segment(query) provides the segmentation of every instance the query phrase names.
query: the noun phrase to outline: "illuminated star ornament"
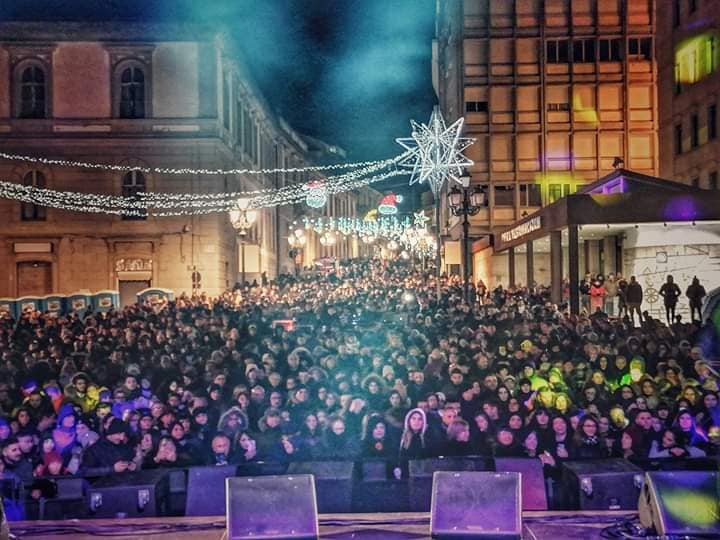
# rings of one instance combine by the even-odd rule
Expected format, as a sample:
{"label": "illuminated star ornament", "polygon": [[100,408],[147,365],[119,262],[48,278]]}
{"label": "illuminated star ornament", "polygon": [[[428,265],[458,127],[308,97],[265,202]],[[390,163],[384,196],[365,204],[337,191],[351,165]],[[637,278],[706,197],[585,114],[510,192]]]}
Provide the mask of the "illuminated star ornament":
{"label": "illuminated star ornament", "polygon": [[425,228],[430,218],[426,216],[423,211],[418,211],[413,214],[414,218],[414,226],[417,228]]}
{"label": "illuminated star ornament", "polygon": [[471,166],[474,162],[463,155],[463,151],[474,143],[475,139],[460,136],[462,130],[464,119],[460,118],[448,127],[438,107],[434,108],[428,124],[420,124],[411,120],[412,134],[411,138],[400,138],[395,140],[408,151],[408,155],[398,162],[400,167],[412,168],[410,184],[428,182],[434,195],[437,199],[446,180],[451,179],[459,183],[464,167]]}

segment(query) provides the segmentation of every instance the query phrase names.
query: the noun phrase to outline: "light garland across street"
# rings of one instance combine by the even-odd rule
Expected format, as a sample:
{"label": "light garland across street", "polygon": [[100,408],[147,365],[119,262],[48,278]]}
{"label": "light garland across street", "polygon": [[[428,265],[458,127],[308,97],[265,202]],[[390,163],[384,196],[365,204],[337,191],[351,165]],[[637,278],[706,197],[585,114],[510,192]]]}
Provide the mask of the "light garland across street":
{"label": "light garland across street", "polygon": [[239,174],[258,175],[280,173],[308,172],[350,169],[381,164],[388,165],[394,162],[397,158],[392,158],[380,161],[370,161],[351,163],[345,163],[289,168],[254,169],[250,168],[240,169],[210,169],[150,167],[114,164],[109,164],[49,158],[7,153],[0,151],[0,158],[13,161],[20,161],[28,163],[75,168],[82,168],[118,172],[125,172],[136,171],[144,173],[152,173],[177,175],[186,174],[209,175],[226,175]]}

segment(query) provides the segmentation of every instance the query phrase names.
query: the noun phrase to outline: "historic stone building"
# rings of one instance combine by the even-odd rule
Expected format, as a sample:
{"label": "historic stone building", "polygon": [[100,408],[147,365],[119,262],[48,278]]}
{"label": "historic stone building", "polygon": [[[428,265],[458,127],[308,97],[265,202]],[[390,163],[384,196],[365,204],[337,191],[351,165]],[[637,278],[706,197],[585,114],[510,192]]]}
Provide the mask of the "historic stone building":
{"label": "historic stone building", "polygon": [[720,167],[720,139],[718,135],[718,109],[720,94],[720,7],[715,0],[664,0],[664,15],[658,18],[657,30],[658,82],[661,145],[660,175],[706,189],[718,190],[718,171]]}
{"label": "historic stone building", "polygon": [[[463,115],[466,122],[465,134],[478,140],[467,152],[476,163],[470,170],[473,184],[485,187],[490,205],[471,219],[471,233],[474,239],[474,277],[492,285],[499,282],[527,283],[528,262],[533,268],[535,281],[548,283],[550,271],[549,244],[541,242],[516,247],[508,253],[494,254],[489,235],[507,228],[516,221],[621,167],[652,176],[658,171],[656,64],[654,49],[656,11],[655,0],[443,0],[437,2],[436,39],[434,43],[434,83],[444,115],[449,122]],[[616,270],[614,239],[580,238],[584,245],[580,272]],[[457,239],[460,233],[459,219],[448,216],[446,198],[442,198],[444,232]]]}
{"label": "historic stone building", "polygon": [[[316,149],[271,111],[246,70],[241,56],[216,29],[192,25],[116,23],[1,23],[0,28],[0,149],[4,152],[59,159],[165,168],[209,169],[302,167],[318,156]],[[65,211],[0,199],[0,298],[111,289],[120,291],[123,302],[134,301],[134,292],[148,286],[169,288],[178,293],[195,289],[215,294],[234,284],[239,278],[238,240],[226,214],[169,218],[153,217],[137,218]],[[133,196],[139,191],[206,193],[274,188],[312,179],[307,173],[230,176],[127,173],[0,160],[0,179],[49,189]],[[287,237],[296,209],[287,207],[262,210],[247,239],[245,264],[248,279],[292,270],[294,262],[289,259]],[[351,213],[355,207],[352,193],[334,197],[331,206]]]}

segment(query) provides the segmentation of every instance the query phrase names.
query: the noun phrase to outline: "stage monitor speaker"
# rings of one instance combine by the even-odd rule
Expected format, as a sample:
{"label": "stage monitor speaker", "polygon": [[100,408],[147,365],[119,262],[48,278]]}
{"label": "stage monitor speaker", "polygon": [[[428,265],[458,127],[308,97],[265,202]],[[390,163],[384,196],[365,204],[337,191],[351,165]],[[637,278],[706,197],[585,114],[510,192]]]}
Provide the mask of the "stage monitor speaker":
{"label": "stage monitor speaker", "polygon": [[446,539],[461,538],[465,539],[500,540],[520,539],[522,534],[521,485],[521,474],[512,472],[435,472],[433,478],[431,510],[431,533],[433,538]]}
{"label": "stage monitor speaker", "polygon": [[188,477],[185,516],[216,516],[223,515],[225,511],[225,480],[236,475],[237,469],[235,465],[194,467],[188,469]]}
{"label": "stage monitor speaker", "polygon": [[521,473],[522,477],[522,511],[543,511],[548,509],[545,481],[542,462],[536,458],[495,458],[495,467],[497,472],[512,472]]}
{"label": "stage monitor speaker", "polygon": [[653,528],[658,536],[665,537],[697,537],[720,538],[720,478],[717,472],[694,471],[676,472],[647,472],[638,505],[641,524],[646,528]]}
{"label": "stage monitor speaker", "polygon": [[409,511],[426,512],[430,510],[431,502],[432,482],[434,473],[439,471],[452,472],[475,471],[494,471],[495,467],[492,459],[479,456],[473,457],[442,457],[418,460],[410,460],[409,465]]}
{"label": "stage monitor speaker", "polygon": [[319,536],[318,518],[314,479],[312,475],[297,475],[293,476],[272,476],[227,478],[226,486],[227,540],[315,539]]}
{"label": "stage monitor speaker", "polygon": [[287,475],[313,475],[318,496],[317,502],[319,513],[347,513],[352,511],[352,495],[354,475],[354,462],[336,461],[313,461],[309,462],[292,462],[287,470]]}

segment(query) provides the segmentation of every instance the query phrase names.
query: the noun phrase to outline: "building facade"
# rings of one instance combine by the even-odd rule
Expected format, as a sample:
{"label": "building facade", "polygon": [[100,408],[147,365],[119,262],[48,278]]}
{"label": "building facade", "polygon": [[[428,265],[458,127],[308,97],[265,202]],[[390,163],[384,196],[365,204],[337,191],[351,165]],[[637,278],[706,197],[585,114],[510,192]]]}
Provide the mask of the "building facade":
{"label": "building facade", "polygon": [[717,1],[709,0],[664,0],[664,16],[658,19],[657,32],[657,43],[661,155],[660,164],[660,174],[704,189],[718,190],[718,171],[720,167],[720,139],[718,135],[718,107],[720,100],[720,12]]}
{"label": "building facade", "polygon": [[[223,169],[267,169],[309,166],[314,158],[305,139],[273,113],[253,83],[238,51],[215,29],[192,25],[116,23],[1,23],[0,28],[0,147],[4,152],[57,159],[161,168]],[[134,218],[60,210],[0,199],[0,211],[4,217],[0,233],[0,298],[80,291],[120,290],[123,303],[133,301],[135,292],[148,286],[173,289],[177,294],[200,289],[214,295],[235,284],[240,273],[239,242],[226,214],[166,218],[149,216]],[[313,179],[308,173],[227,175],[167,174],[85,169],[0,160],[0,179],[49,189],[132,196],[140,191],[157,192],[211,193],[272,189]],[[262,209],[247,238],[245,266],[248,278],[271,277],[294,268],[288,254],[287,235],[296,211],[292,206]],[[355,196],[350,194],[335,197],[347,201]]]}
{"label": "building facade", "polygon": [[[542,207],[548,205],[622,166],[644,174],[656,175],[658,167],[656,68],[654,46],[656,7],[654,0],[511,0],[499,2],[488,0],[438,0],[433,79],[441,107],[448,122],[464,115],[466,135],[477,139],[467,154],[476,163],[470,170],[472,183],[486,188],[489,206],[471,219],[471,234],[474,240],[474,280],[483,279],[488,286],[501,282],[527,283],[527,250],[532,251],[536,282],[550,282],[550,246],[521,246],[511,255],[494,253],[488,238]],[[602,271],[604,251],[612,251],[598,241],[589,240],[585,270]],[[442,202],[444,233],[457,239],[460,231],[459,219],[450,217],[444,197]],[[509,266],[511,256],[519,271],[510,277]]]}

